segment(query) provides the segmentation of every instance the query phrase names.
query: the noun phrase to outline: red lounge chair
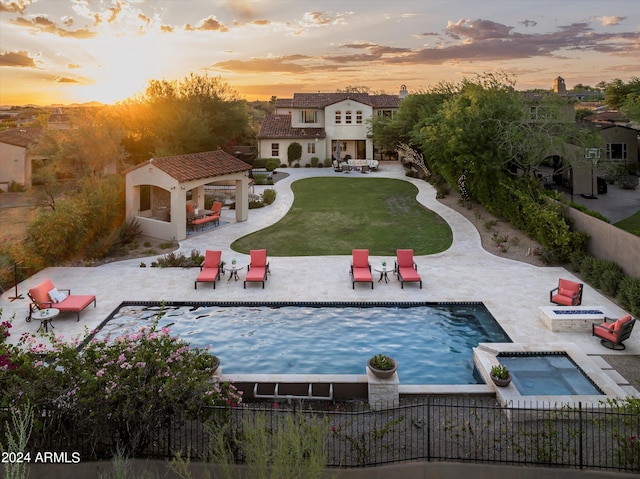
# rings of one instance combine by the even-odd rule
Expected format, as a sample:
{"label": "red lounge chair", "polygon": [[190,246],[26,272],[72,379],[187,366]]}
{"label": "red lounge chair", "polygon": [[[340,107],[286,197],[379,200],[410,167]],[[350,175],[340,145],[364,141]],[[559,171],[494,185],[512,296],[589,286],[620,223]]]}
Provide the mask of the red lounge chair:
{"label": "red lounge chair", "polygon": [[417,266],[413,257],[413,249],[397,249],[397,256],[395,268],[403,290],[404,282],[419,282],[421,289],[422,287],[422,280],[420,276],[417,272]]}
{"label": "red lounge chair", "polygon": [[371,282],[371,290],[374,287],[369,260],[369,253],[368,249],[354,249],[352,252],[352,262],[350,272],[352,276],[352,289],[355,289],[355,282]]}
{"label": "red lounge chair", "polygon": [[221,270],[220,266],[221,258],[221,251],[217,250],[206,250],[204,260],[200,266],[200,272],[194,283],[195,290],[196,289],[198,282],[213,282],[213,289],[215,289],[217,280],[220,279]]}
{"label": "red lounge chair", "polygon": [[583,284],[564,279],[559,279],[559,286],[550,291],[550,302],[561,305],[570,306],[580,305],[582,300]]}
{"label": "red lounge chair", "polygon": [[262,282],[262,288],[264,289],[265,282],[267,279],[267,273],[270,272],[266,249],[259,250],[250,250],[250,263],[248,266],[248,271],[244,283],[245,290],[247,282]]}
{"label": "red lounge chair", "polygon": [[[31,316],[34,311],[49,308],[56,308],[62,313],[76,313],[78,322],[81,312],[92,303],[96,306],[96,297],[93,295],[72,295],[70,289],[64,289],[58,290],[48,278],[34,288],[29,289],[28,294],[32,301],[29,308],[29,314],[26,321],[31,321]],[[66,291],[66,297],[60,301],[56,301],[49,294],[55,290],[59,292]]]}
{"label": "red lounge chair", "polygon": [[[599,337],[601,340],[602,345],[610,349],[621,350],[625,350],[625,345],[621,343],[630,337],[636,319],[632,318],[631,315],[626,315],[616,320],[606,317],[604,322],[600,324],[592,324],[592,335]],[[612,323],[607,323],[607,321],[612,321]]]}

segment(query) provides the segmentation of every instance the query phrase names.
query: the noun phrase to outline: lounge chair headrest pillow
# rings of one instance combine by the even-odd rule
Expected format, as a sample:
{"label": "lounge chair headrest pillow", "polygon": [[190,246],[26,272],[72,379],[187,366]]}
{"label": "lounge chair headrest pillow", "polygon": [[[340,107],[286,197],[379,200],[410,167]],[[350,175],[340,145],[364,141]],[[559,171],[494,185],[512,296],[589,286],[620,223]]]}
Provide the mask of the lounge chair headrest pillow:
{"label": "lounge chair headrest pillow", "polygon": [[63,301],[67,298],[66,294],[57,290],[57,288],[54,288],[48,292],[50,298],[54,303],[58,303]]}

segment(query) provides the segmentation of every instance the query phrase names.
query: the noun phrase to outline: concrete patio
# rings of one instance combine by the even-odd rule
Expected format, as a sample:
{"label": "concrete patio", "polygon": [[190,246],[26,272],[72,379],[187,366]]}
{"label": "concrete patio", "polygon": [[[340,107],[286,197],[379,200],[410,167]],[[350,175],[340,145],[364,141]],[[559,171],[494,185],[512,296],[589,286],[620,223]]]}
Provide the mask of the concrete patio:
{"label": "concrete patio", "polygon": [[[366,285],[357,285],[353,290],[349,273],[350,256],[306,257],[270,257],[271,273],[263,290],[258,283],[243,287],[244,270],[240,272],[240,281],[222,279],[213,290],[209,284],[200,284],[197,290],[193,286],[198,269],[139,267],[142,261],[149,266],[157,257],[116,262],[97,267],[47,268],[19,284],[18,291],[25,299],[10,301],[15,292],[13,288],[3,294],[0,301],[4,320],[15,315],[10,340],[17,340],[23,332],[35,333],[40,322],[25,322],[28,309],[27,290],[48,276],[58,288],[70,288],[73,293],[97,295],[97,306],[86,309],[78,323],[72,314],[54,321],[56,335],[72,338],[96,327],[123,301],[329,301],[360,301],[445,302],[482,301],[514,342],[536,346],[572,344],[590,357],[629,395],[638,395],[637,390],[599,356],[617,354],[640,355],[640,331],[634,333],[626,343],[626,351],[610,351],[588,332],[551,332],[539,318],[539,306],[549,306],[549,292],[558,282],[559,277],[580,281],[563,267],[539,267],[494,256],[482,248],[479,235],[473,225],[461,215],[435,200],[435,188],[423,181],[405,177],[400,163],[383,163],[378,172],[348,174],[358,178],[394,178],[412,182],[416,187],[418,201],[444,218],[453,230],[453,245],[443,253],[415,258],[424,282],[423,290],[415,284],[407,284],[402,290],[397,279],[391,274],[389,283],[376,283],[373,290]],[[223,261],[234,259],[246,266],[249,256],[232,251],[230,245],[235,239],[274,223],[284,216],[294,201],[290,185],[298,179],[317,176],[347,176],[327,168],[290,168],[285,171],[290,175],[269,188],[277,189],[276,202],[264,208],[250,210],[247,222],[236,222],[234,212],[225,208],[222,214],[223,225],[200,234],[192,235],[180,244],[181,251],[188,255],[192,250],[221,249]],[[583,305],[602,307],[607,316],[618,317],[626,312],[588,284],[584,286]],[[382,258],[371,257],[372,265],[379,264]],[[398,248],[403,248],[402,239],[398,237]],[[313,274],[300,274],[311,269]]]}

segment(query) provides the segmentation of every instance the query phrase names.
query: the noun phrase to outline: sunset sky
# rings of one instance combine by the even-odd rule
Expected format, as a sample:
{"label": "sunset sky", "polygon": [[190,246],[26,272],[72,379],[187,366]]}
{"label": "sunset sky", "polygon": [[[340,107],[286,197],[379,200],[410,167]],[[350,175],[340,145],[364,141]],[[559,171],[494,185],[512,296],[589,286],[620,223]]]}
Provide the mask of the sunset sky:
{"label": "sunset sky", "polygon": [[191,73],[221,77],[247,100],[291,97],[294,92],[334,91],[347,86],[369,86],[372,90],[395,94],[404,83],[410,91],[423,90],[442,81],[454,81],[483,72],[503,71],[516,76],[518,89],[551,88],[555,77],[562,76],[569,88],[579,83],[590,85],[619,78],[625,81],[640,74],[640,0],[446,0],[0,0],[0,105],[35,103],[40,105],[96,101],[112,103],[142,91],[151,79],[182,79]]}

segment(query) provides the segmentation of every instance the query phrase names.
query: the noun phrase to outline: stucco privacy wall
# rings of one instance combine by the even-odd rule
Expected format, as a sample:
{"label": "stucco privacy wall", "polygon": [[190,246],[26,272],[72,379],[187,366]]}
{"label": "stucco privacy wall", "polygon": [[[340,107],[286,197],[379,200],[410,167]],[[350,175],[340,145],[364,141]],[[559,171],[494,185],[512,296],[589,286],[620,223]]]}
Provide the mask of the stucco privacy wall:
{"label": "stucco privacy wall", "polygon": [[590,254],[598,258],[614,262],[620,266],[626,274],[640,278],[640,237],[593,217],[573,208],[567,208],[567,214],[574,222],[574,229],[586,232],[590,237],[587,250]]}

